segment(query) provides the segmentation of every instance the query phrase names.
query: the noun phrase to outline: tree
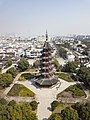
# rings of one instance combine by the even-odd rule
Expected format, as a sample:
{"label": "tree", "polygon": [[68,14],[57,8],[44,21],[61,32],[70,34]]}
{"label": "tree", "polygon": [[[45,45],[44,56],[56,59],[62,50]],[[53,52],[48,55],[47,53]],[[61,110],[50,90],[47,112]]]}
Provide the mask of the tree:
{"label": "tree", "polygon": [[65,108],[65,109],[61,111],[62,120],[79,120],[78,114],[77,111],[70,107],[69,107]]}
{"label": "tree", "polygon": [[4,88],[5,87],[7,87],[12,83],[13,79],[11,74],[3,73],[4,74],[0,74],[0,86]]}
{"label": "tree", "polygon": [[76,103],[76,104],[72,106],[76,111],[77,109],[78,114],[81,119],[82,120],[89,120],[90,118],[90,103],[83,104],[79,103]]}
{"label": "tree", "polygon": [[18,63],[18,68],[22,71],[23,71],[29,68],[29,62],[24,58],[22,58]]}
{"label": "tree", "polygon": [[54,57],[54,62],[53,62],[57,71],[59,71],[61,67],[57,59],[55,58]]}
{"label": "tree", "polygon": [[37,113],[32,112],[31,113],[28,120],[38,120],[36,114]]}
{"label": "tree", "polygon": [[10,102],[9,104],[5,105],[0,105],[0,120],[38,120],[36,114],[37,113],[32,112],[32,109],[30,103],[16,104],[18,103],[14,104],[11,104],[16,102],[14,101]]}
{"label": "tree", "polygon": [[62,47],[57,48],[59,49],[59,55],[65,59],[67,55],[67,51]]}
{"label": "tree", "polygon": [[55,113],[51,115],[48,119],[49,120],[62,120],[59,114]]}
{"label": "tree", "polygon": [[9,102],[8,105],[10,106],[14,106],[16,103],[17,102],[13,100]]}
{"label": "tree", "polygon": [[36,60],[33,64],[33,67],[38,68],[40,67],[40,60]]}
{"label": "tree", "polygon": [[90,86],[90,70],[87,68],[83,66],[81,66],[77,73],[77,75],[79,78],[79,80],[83,82],[89,86]]}
{"label": "tree", "polygon": [[83,81],[84,78],[84,81],[88,72],[88,69],[86,67],[82,66],[81,66],[77,73],[77,76],[79,76],[79,80],[82,81]]}
{"label": "tree", "polygon": [[0,98],[0,104],[5,105],[7,104],[7,102],[4,98]]}
{"label": "tree", "polygon": [[30,101],[30,104],[32,108],[33,111],[37,109],[38,103],[36,101],[32,101],[31,103]]}
{"label": "tree", "polygon": [[13,78],[15,78],[17,74],[17,70],[13,67],[9,69],[8,69],[6,73],[7,73],[11,74]]}
{"label": "tree", "polygon": [[10,59],[9,58],[7,62],[6,63],[7,68],[8,67],[12,65],[12,60]]}
{"label": "tree", "polygon": [[59,102],[57,101],[53,101],[51,104],[51,110],[54,111],[55,109],[59,104]]}
{"label": "tree", "polygon": [[67,72],[72,72],[72,73],[76,72],[77,64],[74,62],[68,62],[64,67],[64,71]]}

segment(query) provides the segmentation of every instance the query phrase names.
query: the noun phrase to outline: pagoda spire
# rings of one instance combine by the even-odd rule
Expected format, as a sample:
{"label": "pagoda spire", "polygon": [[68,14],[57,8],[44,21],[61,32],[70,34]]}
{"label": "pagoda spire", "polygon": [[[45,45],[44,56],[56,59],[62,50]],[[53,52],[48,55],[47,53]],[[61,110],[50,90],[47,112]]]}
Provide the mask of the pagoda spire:
{"label": "pagoda spire", "polygon": [[48,34],[46,29],[46,41],[48,41]]}

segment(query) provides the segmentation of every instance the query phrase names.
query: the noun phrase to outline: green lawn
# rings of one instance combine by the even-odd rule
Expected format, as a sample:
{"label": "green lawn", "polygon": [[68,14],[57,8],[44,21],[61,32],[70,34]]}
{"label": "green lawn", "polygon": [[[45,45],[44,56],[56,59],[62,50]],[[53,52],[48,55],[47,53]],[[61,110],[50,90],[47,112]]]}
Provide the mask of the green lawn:
{"label": "green lawn", "polygon": [[54,113],[60,113],[61,111],[62,110],[69,106],[70,106],[70,104],[66,104],[60,103],[55,109],[53,112]]}
{"label": "green lawn", "polygon": [[2,95],[5,90],[3,87],[1,90],[0,88],[0,97]]}
{"label": "green lawn", "polygon": [[22,74],[18,80],[21,81],[28,80],[32,79],[35,75],[33,72],[33,74],[29,73],[26,73]]}
{"label": "green lawn", "polygon": [[23,85],[21,84],[15,84],[9,92],[8,95],[10,96],[14,96],[27,97],[34,97],[35,95],[35,93],[30,90]]}
{"label": "green lawn", "polygon": [[37,72],[39,70],[36,68],[31,68],[26,70],[28,72]]}
{"label": "green lawn", "polygon": [[67,92],[71,92],[73,97],[75,98],[76,97],[80,97],[85,96],[85,93],[82,89],[78,83],[77,85],[73,85],[66,89],[65,91]]}
{"label": "green lawn", "polygon": [[55,73],[55,75],[64,80],[65,80],[69,82],[73,82],[75,80],[72,79],[72,75],[65,73]]}
{"label": "green lawn", "polygon": [[72,85],[62,92],[57,95],[57,98],[63,98],[61,97],[68,98],[77,98],[84,97],[85,99],[86,95],[84,91],[83,91],[79,84],[75,84],[77,85]]}

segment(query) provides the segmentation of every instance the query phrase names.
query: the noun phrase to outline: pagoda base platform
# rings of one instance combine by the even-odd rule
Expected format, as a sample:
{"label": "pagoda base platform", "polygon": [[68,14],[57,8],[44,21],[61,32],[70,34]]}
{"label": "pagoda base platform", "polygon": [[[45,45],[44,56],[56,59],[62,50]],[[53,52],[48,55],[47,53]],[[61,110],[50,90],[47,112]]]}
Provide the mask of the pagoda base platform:
{"label": "pagoda base platform", "polygon": [[40,77],[35,81],[36,85],[38,85],[40,87],[50,87],[56,84],[57,84],[58,80],[59,81],[57,77],[49,78],[50,79],[46,78],[40,78]]}

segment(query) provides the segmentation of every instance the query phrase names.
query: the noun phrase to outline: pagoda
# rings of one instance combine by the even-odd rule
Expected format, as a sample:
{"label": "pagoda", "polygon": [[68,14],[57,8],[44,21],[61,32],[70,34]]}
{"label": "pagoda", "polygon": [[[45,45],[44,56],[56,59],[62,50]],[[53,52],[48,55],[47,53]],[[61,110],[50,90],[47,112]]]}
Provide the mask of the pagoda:
{"label": "pagoda", "polygon": [[40,58],[40,67],[39,74],[40,74],[37,80],[36,79],[36,84],[42,87],[49,87],[56,84],[58,82],[58,78],[54,75],[54,69],[53,71],[54,67],[52,53],[52,48],[49,43],[48,40],[48,35],[46,31],[46,40],[44,44],[43,49],[41,52],[42,54]]}

